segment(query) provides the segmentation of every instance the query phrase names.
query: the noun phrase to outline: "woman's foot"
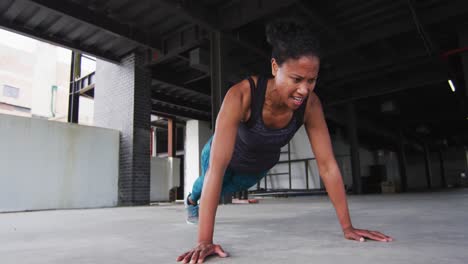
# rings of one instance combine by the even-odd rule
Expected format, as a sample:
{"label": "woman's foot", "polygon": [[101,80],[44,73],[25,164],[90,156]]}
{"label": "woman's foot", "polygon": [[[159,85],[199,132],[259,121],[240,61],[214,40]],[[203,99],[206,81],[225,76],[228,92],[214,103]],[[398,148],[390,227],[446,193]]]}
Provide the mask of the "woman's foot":
{"label": "woman's foot", "polygon": [[190,193],[185,201],[185,205],[187,213],[186,222],[189,224],[198,224],[198,214],[199,208],[198,204],[194,203],[189,197],[190,197]]}

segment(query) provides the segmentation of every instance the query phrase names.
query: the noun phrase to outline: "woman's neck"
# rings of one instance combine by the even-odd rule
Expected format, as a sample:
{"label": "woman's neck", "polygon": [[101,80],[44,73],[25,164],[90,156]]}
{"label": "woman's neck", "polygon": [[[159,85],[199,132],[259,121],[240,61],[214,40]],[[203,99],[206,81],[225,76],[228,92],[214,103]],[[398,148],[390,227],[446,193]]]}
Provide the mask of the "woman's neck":
{"label": "woman's neck", "polygon": [[274,78],[273,79],[269,79],[267,85],[265,95],[265,100],[264,105],[265,109],[272,113],[277,114],[283,114],[290,111],[290,109],[282,102],[278,92],[278,87],[275,85]]}

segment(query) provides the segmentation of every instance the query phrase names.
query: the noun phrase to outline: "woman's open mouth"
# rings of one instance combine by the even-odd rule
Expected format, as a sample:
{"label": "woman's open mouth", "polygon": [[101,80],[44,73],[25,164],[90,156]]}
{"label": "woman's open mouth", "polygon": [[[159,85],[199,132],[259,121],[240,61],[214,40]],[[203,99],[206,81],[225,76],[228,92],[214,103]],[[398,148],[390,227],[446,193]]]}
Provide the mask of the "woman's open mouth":
{"label": "woman's open mouth", "polygon": [[304,97],[292,97],[294,104],[300,106],[302,103],[304,99]]}

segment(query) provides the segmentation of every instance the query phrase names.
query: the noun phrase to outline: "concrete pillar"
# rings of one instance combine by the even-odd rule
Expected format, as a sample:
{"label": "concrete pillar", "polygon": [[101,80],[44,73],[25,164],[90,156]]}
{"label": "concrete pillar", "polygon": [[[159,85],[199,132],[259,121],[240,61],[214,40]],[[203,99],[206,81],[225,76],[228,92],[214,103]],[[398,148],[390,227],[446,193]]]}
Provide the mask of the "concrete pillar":
{"label": "concrete pillar", "polygon": [[351,163],[352,167],[353,189],[353,193],[358,194],[362,194],[361,177],[360,166],[359,145],[357,123],[357,119],[355,107],[353,102],[347,103],[348,123],[348,136],[350,145]]}
{"label": "concrete pillar", "polygon": [[150,90],[151,78],[150,73],[144,65],[144,54],[134,53],[122,59],[121,64],[115,64],[100,60],[96,62],[96,78],[94,122],[96,126],[116,129],[121,132],[120,141],[119,180],[119,205],[137,205],[148,204],[150,199],[150,121],[151,111]]}
{"label": "concrete pillar", "polygon": [[156,139],[157,134],[156,132],[157,128],[156,127],[152,127],[151,131],[152,143],[152,148],[151,155],[152,157],[156,157],[157,151],[157,137]]}
{"label": "concrete pillar", "polygon": [[192,190],[192,188],[195,181],[201,174],[201,152],[205,144],[208,140],[212,134],[210,127],[210,123],[202,121],[194,120],[190,120],[186,122],[185,152],[184,173],[185,176],[184,183],[184,199]]}
{"label": "concrete pillar", "polygon": [[216,120],[217,115],[222,104],[223,99],[228,89],[227,74],[227,54],[226,50],[227,48],[227,44],[221,32],[213,32],[210,37],[211,39],[210,49],[211,47],[210,58],[211,84],[212,110],[212,128],[215,128]]}
{"label": "concrete pillar", "polygon": [[398,159],[400,175],[400,182],[401,186],[400,188],[401,192],[406,192],[407,190],[407,160],[404,141],[401,131],[400,132],[400,136],[398,144]]}
{"label": "concrete pillar", "polygon": [[[468,52],[464,52],[460,54],[463,69],[465,84],[465,89],[464,93],[465,97],[468,97]],[[466,25],[462,27],[461,28],[459,32],[459,45],[461,48],[466,47],[468,47],[468,30],[466,29]]]}
{"label": "concrete pillar", "polygon": [[431,189],[432,187],[432,171],[430,161],[430,151],[427,143],[424,143],[424,158],[425,162],[426,180],[428,189]]}
{"label": "concrete pillar", "polygon": [[[216,119],[223,100],[226,93],[229,88],[228,76],[229,70],[229,64],[228,51],[228,43],[222,33],[217,31],[211,33],[210,40],[211,41],[210,46],[211,50],[210,55],[211,86],[212,106],[212,128],[215,129]],[[227,203],[231,203],[232,199],[231,194],[226,194],[226,196],[221,198],[220,203],[226,204]]]}
{"label": "concrete pillar", "polygon": [[441,178],[441,186],[442,188],[446,188],[447,186],[445,172],[445,166],[443,157],[443,153],[442,150],[440,150],[438,151],[439,157],[440,170]]}

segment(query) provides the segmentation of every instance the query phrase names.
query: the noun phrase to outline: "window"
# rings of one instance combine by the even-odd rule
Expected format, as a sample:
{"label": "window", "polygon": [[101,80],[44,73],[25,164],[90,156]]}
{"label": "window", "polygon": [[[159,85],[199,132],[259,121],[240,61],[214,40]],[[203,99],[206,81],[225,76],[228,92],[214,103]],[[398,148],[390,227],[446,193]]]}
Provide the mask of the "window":
{"label": "window", "polygon": [[19,96],[19,88],[13,87],[14,86],[4,85],[3,90],[3,96],[14,98],[18,98]]}

